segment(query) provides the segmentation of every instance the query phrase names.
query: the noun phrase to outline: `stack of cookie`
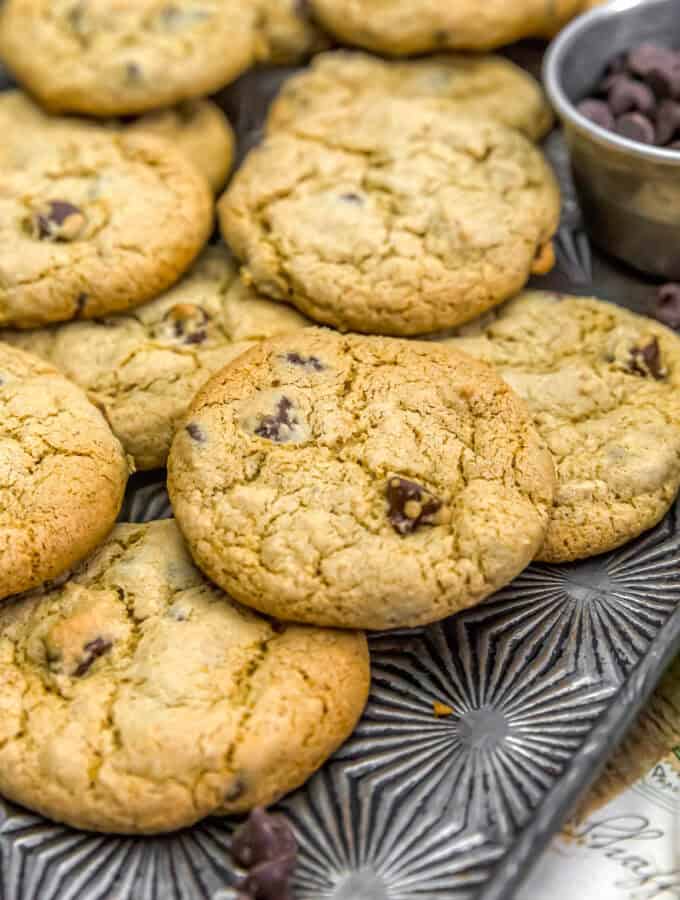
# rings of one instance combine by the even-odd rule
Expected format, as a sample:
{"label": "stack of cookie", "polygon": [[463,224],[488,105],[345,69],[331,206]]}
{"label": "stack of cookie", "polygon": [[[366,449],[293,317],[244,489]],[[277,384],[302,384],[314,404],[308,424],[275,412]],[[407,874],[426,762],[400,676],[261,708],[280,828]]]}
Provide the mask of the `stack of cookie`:
{"label": "stack of cookie", "polygon": [[[62,822],[106,832],[149,833],[179,828],[210,814],[243,811],[272,801],[302,783],[351,734],[366,701],[370,670],[364,630],[424,626],[486,599],[536,558],[560,562],[615,548],[660,521],[680,487],[680,341],[666,328],[599,301],[521,293],[531,275],[550,269],[561,198],[538,141],[553,122],[540,86],[502,57],[453,53],[397,62],[355,51],[326,51],[287,84],[270,111],[265,141],[250,153],[218,203],[221,237],[211,240],[215,199],[232,165],[233,137],[219,107],[204,98],[256,61],[290,61],[331,43],[298,3],[232,1],[6,0],[0,16],[0,55],[26,89],[1,95],[0,204],[5,231],[0,260],[0,600],[0,793]],[[370,3],[313,0],[307,5],[336,37],[393,55],[447,48],[486,49],[524,35],[550,34],[583,6],[583,0],[544,4],[517,15],[517,4],[489,3],[476,17],[460,17],[459,4],[433,3],[429,17],[407,0],[394,0],[372,18]],[[175,521],[114,527],[129,471],[166,466]]]}

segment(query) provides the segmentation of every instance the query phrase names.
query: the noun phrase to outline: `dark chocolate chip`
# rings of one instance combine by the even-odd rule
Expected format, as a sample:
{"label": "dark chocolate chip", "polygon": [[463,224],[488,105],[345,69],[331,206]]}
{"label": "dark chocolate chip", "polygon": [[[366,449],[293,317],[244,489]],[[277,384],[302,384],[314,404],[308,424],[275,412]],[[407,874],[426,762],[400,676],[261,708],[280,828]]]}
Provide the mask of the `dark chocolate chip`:
{"label": "dark chocolate chip", "polygon": [[254,866],[239,886],[240,898],[251,900],[292,900],[290,885],[290,880],[295,867],[295,858],[282,857]]}
{"label": "dark chocolate chip", "polygon": [[436,523],[436,517],[442,506],[442,502],[422,486],[412,481],[399,477],[391,477],[387,483],[386,496],[388,504],[388,516],[393,527],[401,535],[411,534],[421,525],[431,525]]}
{"label": "dark chocolate chip", "polygon": [[192,439],[199,443],[205,443],[207,439],[206,435],[202,428],[196,423],[189,423],[186,427],[186,431]]}
{"label": "dark chocolate chip", "polygon": [[83,314],[89,297],[88,293],[80,293],[76,300],[76,315],[79,316]]}
{"label": "dark chocolate chip", "polygon": [[613,116],[619,116],[631,111],[638,111],[646,115],[652,114],[655,108],[655,98],[651,89],[646,85],[640,82],[622,75],[617,77],[610,88],[608,96],[608,104]]}
{"label": "dark chocolate chip", "polygon": [[627,67],[633,73],[643,78],[647,76],[649,72],[660,67],[672,65],[676,57],[675,53],[667,48],[657,44],[645,42],[632,49],[628,54],[627,63]]}
{"label": "dark chocolate chip", "polygon": [[207,337],[206,325],[211,318],[202,307],[192,304],[183,303],[174,305],[164,314],[163,321],[170,325],[175,338],[183,338],[183,343],[188,345],[193,344],[199,344],[205,341]]}
{"label": "dark chocolate chip", "polygon": [[80,208],[69,202],[60,200],[49,201],[35,216],[35,229],[37,236],[40,240],[69,241],[75,239],[82,229],[85,222],[85,217],[83,212]]}
{"label": "dark chocolate chip", "polygon": [[254,431],[255,434],[269,440],[282,443],[288,439],[290,429],[298,423],[291,400],[284,396],[278,402],[275,414],[263,417]]}
{"label": "dark chocolate chip", "polygon": [[231,845],[231,855],[238,864],[249,869],[259,864],[282,858],[294,861],[297,851],[297,842],[287,819],[281,815],[267,813],[263,807],[256,807],[251,812],[246,822],[235,831]]}
{"label": "dark chocolate chip", "polygon": [[656,122],[656,140],[657,144],[662,145],[668,144],[680,128],[680,103],[669,99],[660,101],[657,109]]}
{"label": "dark chocolate chip", "polygon": [[142,82],[143,78],[143,71],[140,65],[134,61],[132,62],[128,62],[125,67],[125,73],[127,82],[131,84],[138,84]]}
{"label": "dark chocolate chip", "polygon": [[646,82],[658,98],[676,98],[680,97],[680,56],[676,58],[652,67],[645,77]]}
{"label": "dark chocolate chip", "polygon": [[237,776],[224,794],[224,803],[233,803],[243,796],[247,788],[245,780],[241,776]]}
{"label": "dark chocolate chip", "polygon": [[348,203],[356,205],[363,205],[364,200],[359,194],[352,192],[348,192],[340,195],[340,199]]}
{"label": "dark chocolate chip", "polygon": [[613,129],[615,122],[614,118],[607,104],[603,101],[595,99],[587,99],[580,102],[576,108],[579,112],[591,121],[603,128],[609,130]]}
{"label": "dark chocolate chip", "polygon": [[83,649],[84,653],[83,658],[73,673],[75,677],[81,677],[85,675],[97,659],[111,650],[113,645],[111,640],[99,637],[85,644]]}
{"label": "dark chocolate chip", "polygon": [[653,309],[654,316],[660,321],[670,327],[676,329],[680,328],[680,284],[676,283],[668,283],[659,287]]}
{"label": "dark chocolate chip", "polygon": [[313,356],[306,357],[296,352],[288,352],[284,357],[287,362],[293,365],[299,366],[303,368],[310,369],[319,372],[324,370],[325,366],[318,357],[311,355]]}
{"label": "dark chocolate chip", "polygon": [[645,345],[641,347],[635,347],[631,350],[630,359],[630,370],[634,373],[646,377],[650,375],[657,380],[661,380],[664,376],[658,339],[654,337]]}
{"label": "dark chocolate chip", "polygon": [[199,344],[205,341],[208,333],[204,330],[199,330],[194,332],[193,332],[186,337],[184,343],[189,345],[194,344]]}
{"label": "dark chocolate chip", "polygon": [[619,117],[616,121],[615,129],[617,133],[631,140],[646,144],[653,144],[655,139],[655,130],[653,125],[649,119],[639,112],[633,112]]}

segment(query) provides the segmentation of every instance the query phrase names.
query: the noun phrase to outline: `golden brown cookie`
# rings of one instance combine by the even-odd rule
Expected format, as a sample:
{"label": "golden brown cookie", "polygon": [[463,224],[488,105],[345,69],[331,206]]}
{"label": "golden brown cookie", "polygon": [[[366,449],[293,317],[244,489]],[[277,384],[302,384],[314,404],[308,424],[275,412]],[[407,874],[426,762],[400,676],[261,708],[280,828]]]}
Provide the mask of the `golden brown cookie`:
{"label": "golden brown cookie", "polygon": [[542,257],[559,221],[559,190],[551,170],[539,150],[518,132],[491,120],[453,116],[439,109],[426,108],[417,100],[388,99],[372,96],[302,117],[252,151],[218,203],[223,236],[244,263],[243,277],[269,296],[294,305],[312,319],[345,330],[400,335],[428,334],[469,320],[520,291]]}
{"label": "golden brown cookie", "polygon": [[445,49],[484,50],[493,49],[529,37],[550,37],[588,6],[595,5],[594,0],[488,0],[483,3],[474,3],[469,0],[352,0],[310,0],[311,8],[321,24],[342,41],[381,53],[398,56],[432,52]]}
{"label": "golden brown cookie", "polygon": [[532,427],[525,407],[488,366],[436,344],[307,329],[263,342],[231,363],[200,391],[174,441],[169,460],[169,491],[177,519],[198,565],[230,594],[249,606],[284,619],[316,624],[377,629],[415,626],[437,620],[479,602],[513,578],[528,563],[542,543],[552,503],[554,474],[549,454]]}
{"label": "golden brown cookie", "polygon": [[670,330],[656,322],[601,300],[528,292],[476,323],[472,323],[448,344],[492,364],[504,380],[527,402],[538,430],[554,456],[558,482],[555,505],[539,559],[554,562],[583,558],[613,549],[655,525],[668,511],[680,486],[680,339]]}
{"label": "golden brown cookie", "polygon": [[553,119],[549,104],[538,82],[527,72],[500,56],[488,55],[444,54],[423,59],[398,62],[384,60],[364,53],[340,50],[317,55],[309,67],[284,82],[281,92],[272,105],[268,118],[270,132],[286,128],[300,116],[311,112],[350,104],[357,99],[373,94],[383,97],[417,98],[421,103],[440,103],[443,110],[449,109],[451,114],[488,117],[521,131],[534,141],[543,137],[551,127]]}
{"label": "golden brown cookie", "polygon": [[304,782],[351,733],[365,705],[369,684],[369,661],[365,637],[361,634],[283,625],[244,609],[203,578],[193,565],[174,521],[118,526],[98,551],[61,586],[29,595],[0,610],[0,791],[5,797],[55,820],[93,831],[144,834],[177,830],[211,814],[240,812],[272,802]]}
{"label": "golden brown cookie", "polygon": [[[42,142],[33,141],[30,128],[12,164],[0,167],[0,325],[25,328],[76,318],[91,318],[131,308],[157,295],[176,281],[195,258],[210,234],[213,217],[212,198],[206,181],[186,159],[164,141],[144,135],[119,136],[98,131],[90,135],[77,127],[72,133],[59,129]],[[12,153],[19,145],[11,139]]]}
{"label": "golden brown cookie", "polygon": [[238,269],[225,247],[209,247],[180,282],[154,300],[124,314],[89,321],[67,323],[28,331],[0,331],[0,338],[46,358],[87,391],[92,401],[105,412],[109,423],[139,470],[164,466],[177,422],[186,412],[197,390],[215,373],[258,340],[297,329],[310,323],[292,308],[264,299],[239,281]]}
{"label": "golden brown cookie", "polygon": [[79,112],[101,117],[134,114],[173,105],[183,100],[204,96],[226,85],[253,63],[256,47],[256,3],[235,0],[96,0],[6,0],[0,9],[0,56],[19,82],[54,112]]}
{"label": "golden brown cookie", "polygon": [[128,476],[128,464],[121,447],[102,415],[87,399],[83,391],[37,357],[0,342],[0,599],[31,588],[58,576],[93,550],[113,526],[120,508]]}

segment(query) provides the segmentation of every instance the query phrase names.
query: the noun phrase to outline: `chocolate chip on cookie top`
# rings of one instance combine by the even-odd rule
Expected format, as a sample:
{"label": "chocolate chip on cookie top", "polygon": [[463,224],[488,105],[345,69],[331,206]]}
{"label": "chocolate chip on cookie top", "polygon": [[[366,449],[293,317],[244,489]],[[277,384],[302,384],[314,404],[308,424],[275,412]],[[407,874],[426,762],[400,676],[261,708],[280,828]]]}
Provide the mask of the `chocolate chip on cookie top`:
{"label": "chocolate chip on cookie top", "polygon": [[252,151],[218,204],[222,234],[244,264],[243,277],[268,296],[293,305],[314,320],[345,330],[398,335],[422,334],[453,327],[481,313],[521,290],[532,272],[546,272],[554,259],[549,246],[559,219],[559,189],[544,156],[523,136],[498,122],[460,116],[410,100],[371,96],[303,116]]}
{"label": "chocolate chip on cookie top", "polygon": [[528,404],[535,423],[555,458],[558,483],[555,506],[540,558],[553,562],[582,558],[611,550],[656,524],[669,509],[680,486],[680,339],[661,324],[601,300],[527,292],[489,315],[487,320],[467,326],[449,344],[493,364],[499,373]]}
{"label": "chocolate chip on cookie top", "polygon": [[[207,581],[193,565],[175,522],[169,520],[116,527],[95,553],[66,579],[0,607],[0,674],[3,688],[0,751],[0,794],[57,821],[88,830],[136,834],[164,832],[187,826],[208,815],[244,812],[273,802],[305,781],[350,734],[363,710],[369,688],[369,658],[363,634],[283,625],[245,609]],[[255,815],[255,827],[238,841],[239,858],[251,866],[252,883],[267,881],[266,856],[293,865],[294,849],[285,833]]]}
{"label": "chocolate chip on cookie top", "polygon": [[175,513],[200,568],[244,603],[280,619],[345,627],[390,628],[428,623],[480,601],[523,568],[542,543],[552,499],[554,474],[549,454],[531,425],[525,408],[490,368],[435,344],[338,334],[318,329],[309,329],[263,342],[231,363],[202,389],[174,441],[169,460],[169,487]]}

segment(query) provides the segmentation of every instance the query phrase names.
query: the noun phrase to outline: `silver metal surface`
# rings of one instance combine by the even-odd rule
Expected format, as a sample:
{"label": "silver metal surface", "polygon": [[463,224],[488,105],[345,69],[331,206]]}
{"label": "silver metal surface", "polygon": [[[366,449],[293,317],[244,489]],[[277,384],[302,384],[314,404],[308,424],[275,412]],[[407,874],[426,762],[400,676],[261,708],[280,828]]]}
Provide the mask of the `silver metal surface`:
{"label": "silver metal surface", "polygon": [[608,61],[645,40],[680,48],[680,0],[618,0],[578,18],[558,36],[549,49],[544,62],[544,81],[550,98],[562,121],[571,156],[573,176],[587,228],[595,242],[605,250],[641,270],[668,279],[680,279],[680,152],[640,144],[600,128],[577,112],[575,105],[590,92],[601,76]]}

